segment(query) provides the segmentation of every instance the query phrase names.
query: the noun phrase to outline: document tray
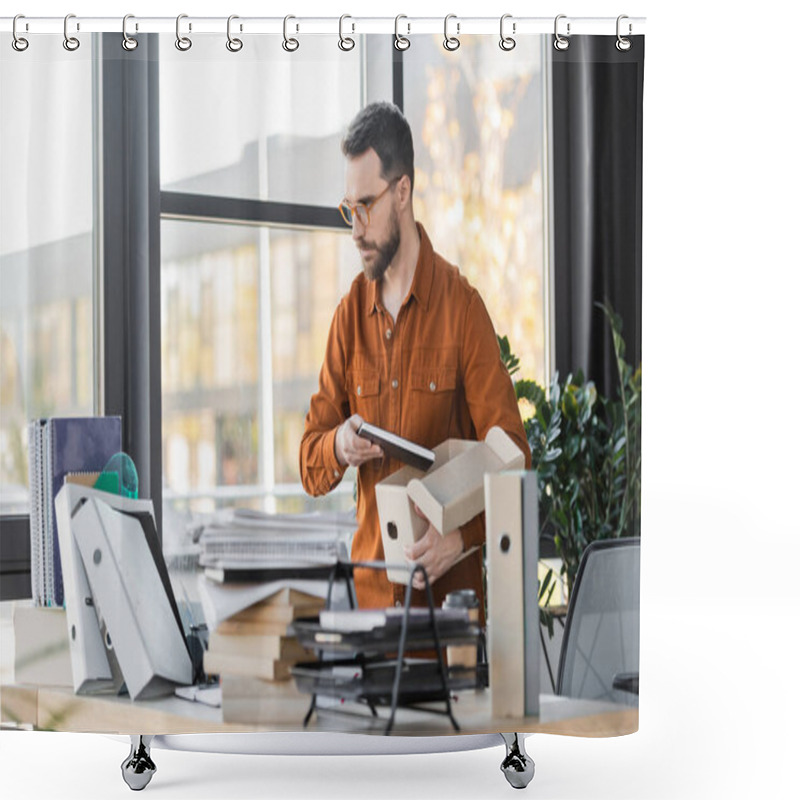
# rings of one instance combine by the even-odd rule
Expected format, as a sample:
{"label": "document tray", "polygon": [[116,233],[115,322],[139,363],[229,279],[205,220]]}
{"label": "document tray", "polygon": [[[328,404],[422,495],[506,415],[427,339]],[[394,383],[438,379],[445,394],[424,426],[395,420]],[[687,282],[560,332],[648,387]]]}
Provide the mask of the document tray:
{"label": "document tray", "polygon": [[[397,667],[397,662],[393,659],[366,660],[362,659],[339,659],[341,660],[303,663],[292,666],[292,675],[299,691],[310,694],[338,697],[377,706],[390,706]],[[442,679],[437,660],[408,660],[403,663],[402,674],[397,701],[399,705],[406,706],[411,704],[443,700]],[[456,668],[448,671],[448,689],[452,691],[477,688],[477,674],[475,669]]]}
{"label": "document tray", "polygon": [[[319,616],[296,619],[292,624],[295,636],[300,644],[307,649],[320,650],[328,652],[373,654],[396,653],[399,647],[401,629],[396,626],[377,627],[366,631],[340,631],[322,628],[319,622]],[[477,645],[480,635],[480,629],[477,623],[437,619],[439,645]],[[436,644],[426,613],[423,624],[409,624],[406,636],[406,650],[417,650],[434,648]]]}

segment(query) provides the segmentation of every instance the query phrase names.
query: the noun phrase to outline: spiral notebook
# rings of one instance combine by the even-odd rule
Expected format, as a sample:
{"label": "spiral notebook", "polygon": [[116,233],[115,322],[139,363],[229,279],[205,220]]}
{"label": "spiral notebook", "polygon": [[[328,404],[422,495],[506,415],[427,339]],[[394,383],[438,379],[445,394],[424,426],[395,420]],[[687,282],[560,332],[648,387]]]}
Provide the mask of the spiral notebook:
{"label": "spiral notebook", "polygon": [[67,474],[101,471],[113,455],[121,451],[121,418],[117,416],[102,417],[49,418],[33,420],[29,424],[29,478],[31,489],[31,575],[32,595],[37,605],[64,606],[64,599],[61,559],[54,502]]}

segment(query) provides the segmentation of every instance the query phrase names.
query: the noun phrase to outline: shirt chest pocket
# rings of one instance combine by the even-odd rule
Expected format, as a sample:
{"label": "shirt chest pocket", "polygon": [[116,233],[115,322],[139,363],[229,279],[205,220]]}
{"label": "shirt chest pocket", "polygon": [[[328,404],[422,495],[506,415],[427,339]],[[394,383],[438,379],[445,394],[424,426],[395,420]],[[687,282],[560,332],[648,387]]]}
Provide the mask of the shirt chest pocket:
{"label": "shirt chest pocket", "polygon": [[380,373],[376,370],[365,370],[352,370],[347,376],[347,388],[351,412],[359,414],[365,421],[377,426],[381,426],[380,400],[381,380]]}
{"label": "shirt chest pocket", "polygon": [[455,406],[457,381],[456,369],[447,367],[416,368],[410,372],[409,430],[413,432],[412,437],[416,441],[429,447],[436,446],[448,437]]}

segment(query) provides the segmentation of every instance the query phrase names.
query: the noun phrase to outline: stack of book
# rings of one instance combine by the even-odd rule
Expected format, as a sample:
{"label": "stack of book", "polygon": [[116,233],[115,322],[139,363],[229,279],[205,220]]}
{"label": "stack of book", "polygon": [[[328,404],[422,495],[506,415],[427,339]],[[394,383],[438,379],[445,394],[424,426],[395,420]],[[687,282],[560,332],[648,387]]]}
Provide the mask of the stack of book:
{"label": "stack of book", "polygon": [[347,560],[348,542],[357,527],[354,513],[270,514],[243,509],[220,513],[199,533],[200,565],[204,571],[197,585],[210,633],[208,648],[204,656],[205,673],[220,676],[223,719],[227,722],[256,723],[282,722],[301,723],[307,703],[291,681],[291,667],[300,662],[314,660],[315,654],[299,644],[291,626],[300,617],[317,617],[325,607],[331,573],[337,561]]}
{"label": "stack of book", "polygon": [[209,645],[204,657],[204,668],[207,674],[224,676],[231,675],[257,678],[269,681],[282,681],[291,678],[291,666],[301,661],[315,658],[313,653],[302,647],[291,631],[291,625],[295,618],[317,616],[323,608],[326,600],[291,589],[283,589],[275,594],[241,611],[220,623],[210,634]]}
{"label": "stack of book", "polygon": [[204,657],[204,670],[209,674],[222,676],[223,687],[227,676],[251,677],[266,681],[282,681],[290,678],[292,665],[304,660],[313,659],[314,655],[300,645],[291,630],[291,624],[298,617],[317,616],[324,607],[324,599],[290,589],[284,589],[222,621],[210,635],[209,646]]}

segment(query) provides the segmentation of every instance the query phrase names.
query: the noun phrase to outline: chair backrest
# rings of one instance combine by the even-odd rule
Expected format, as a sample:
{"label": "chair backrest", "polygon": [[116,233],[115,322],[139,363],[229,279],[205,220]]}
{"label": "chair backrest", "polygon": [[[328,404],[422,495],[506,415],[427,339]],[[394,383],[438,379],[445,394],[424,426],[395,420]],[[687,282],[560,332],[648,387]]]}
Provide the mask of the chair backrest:
{"label": "chair backrest", "polygon": [[559,665],[558,694],[570,697],[611,701],[631,705],[638,705],[638,694],[613,687],[615,677],[634,674],[638,685],[639,648],[640,538],[623,538],[593,542],[586,548],[579,567],[569,605]]}

